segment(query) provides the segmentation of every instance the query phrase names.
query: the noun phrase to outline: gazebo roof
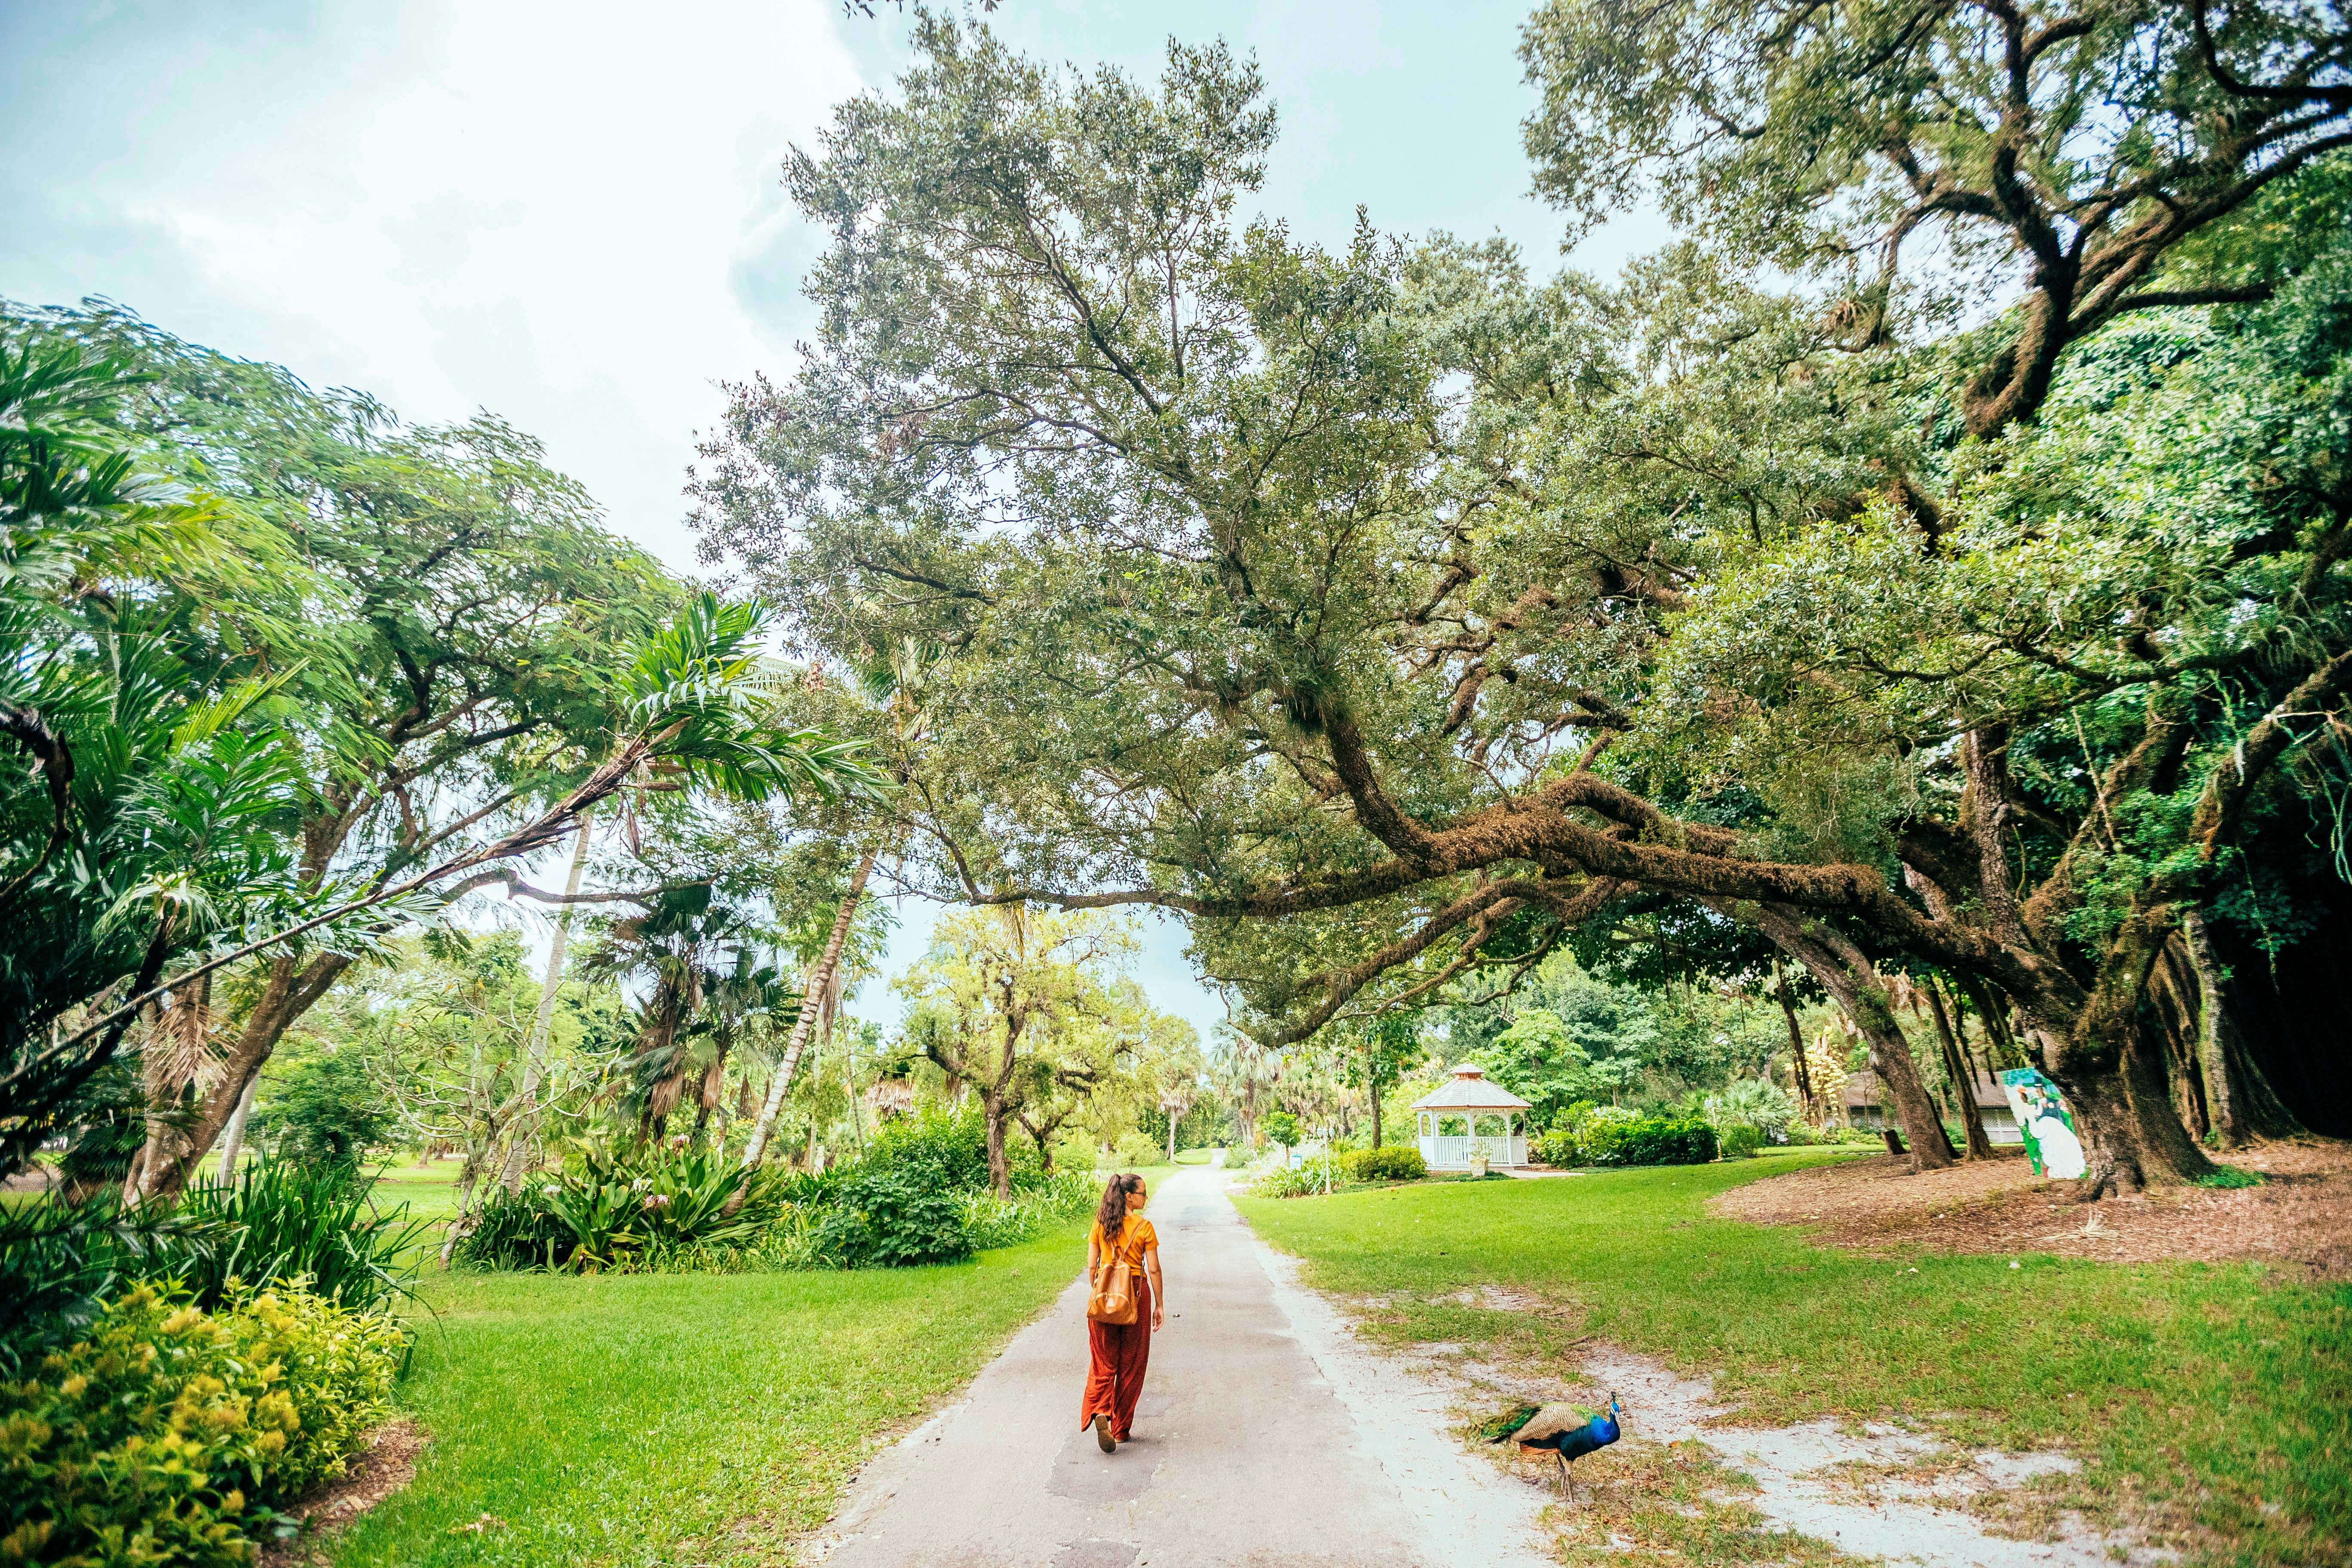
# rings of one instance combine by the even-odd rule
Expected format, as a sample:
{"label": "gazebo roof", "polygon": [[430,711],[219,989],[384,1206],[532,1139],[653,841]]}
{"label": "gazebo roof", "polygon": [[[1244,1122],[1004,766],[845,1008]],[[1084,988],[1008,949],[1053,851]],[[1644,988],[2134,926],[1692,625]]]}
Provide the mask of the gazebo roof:
{"label": "gazebo roof", "polygon": [[1530,1108],[1531,1103],[1486,1080],[1483,1067],[1465,1062],[1453,1068],[1453,1080],[1413,1104],[1414,1110],[1523,1110]]}

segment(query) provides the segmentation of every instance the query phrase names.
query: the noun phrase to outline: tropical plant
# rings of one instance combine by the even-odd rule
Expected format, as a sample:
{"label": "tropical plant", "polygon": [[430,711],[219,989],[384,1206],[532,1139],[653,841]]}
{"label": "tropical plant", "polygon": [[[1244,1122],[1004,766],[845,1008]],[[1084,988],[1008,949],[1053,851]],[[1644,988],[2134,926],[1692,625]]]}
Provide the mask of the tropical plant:
{"label": "tropical plant", "polygon": [[[61,940],[112,942],[86,982],[47,962],[47,1012],[94,1000],[93,1016],[58,1035],[10,1084],[51,1062],[76,1085],[115,1050],[150,1005],[178,1008],[172,1051],[144,1052],[152,1117],[135,1181],[144,1197],[175,1193],[283,1035],[383,933],[477,885],[449,879],[544,846],[606,795],[656,784],[751,797],[870,791],[877,782],[849,743],[782,721],[784,689],[761,651],[764,610],[684,594],[646,558],[603,533],[584,494],[541,464],[536,444],[488,416],[448,429],[404,430],[363,397],[316,395],[280,372],[195,350],[120,312],[11,311],[4,318],[8,439],[0,458],[0,509],[21,520],[9,636],[63,656],[12,661],[37,682],[12,699],[40,723],[11,732],[49,772],[7,803],[22,874],[39,883],[68,863],[85,868],[84,915],[40,926]],[[211,1017],[207,977],[247,959],[262,972],[236,1018]],[[106,721],[103,745],[39,716],[71,707]],[[218,932],[210,958],[173,971],[173,957]],[[103,837],[117,818],[141,834],[119,850]],[[530,892],[503,867],[486,879]]]}
{"label": "tropical plant", "polygon": [[[152,987],[172,961],[250,922],[281,919],[302,903],[281,829],[295,806],[293,755],[254,721],[282,683],[224,661],[218,605],[279,568],[302,576],[268,531],[252,530],[205,498],[167,486],[133,449],[110,413],[142,381],[124,359],[0,331],[0,732],[32,765],[0,784],[0,1173],[18,1170],[42,1142],[78,1131],[87,1112],[108,1113],[87,1091],[129,1039],[135,1016],[115,1012],[95,1026],[77,1026],[71,1010]],[[152,1053],[147,1073],[204,1070],[205,1041],[177,1027]],[[256,625],[268,623],[268,595],[254,601]],[[168,1022],[182,1026],[194,1015],[185,1004]]]}
{"label": "tropical plant", "polygon": [[229,1182],[199,1184],[186,1191],[178,1205],[178,1217],[209,1244],[179,1254],[163,1253],[149,1266],[192,1293],[196,1305],[209,1310],[255,1289],[299,1284],[315,1295],[357,1311],[382,1311],[412,1296],[420,1246],[431,1222],[409,1217],[404,1207],[383,1209],[374,1200],[375,1179],[346,1164],[306,1164],[270,1160],[249,1163]]}
{"label": "tropical plant", "polygon": [[658,1265],[663,1257],[689,1248],[723,1249],[749,1245],[784,1216],[792,1203],[782,1173],[740,1166],[717,1150],[643,1149],[620,1153],[592,1146],[574,1169],[535,1177],[515,1194],[494,1189],[478,1223],[458,1242],[455,1256],[482,1266],[602,1271]]}
{"label": "tropical plant", "polygon": [[1738,1079],[1718,1094],[1707,1098],[1704,1105],[1708,1120],[1716,1125],[1719,1132],[1727,1137],[1733,1129],[1743,1126],[1754,1129],[1762,1142],[1775,1141],[1798,1116],[1798,1107],[1779,1086],[1767,1079]]}
{"label": "tropical plant", "polygon": [[83,1336],[96,1321],[105,1301],[141,1280],[184,1273],[221,1239],[215,1228],[168,1214],[127,1205],[110,1189],[73,1205],[49,1198],[0,1205],[0,1382],[22,1379],[37,1368],[45,1355]]}
{"label": "tropical plant", "polygon": [[1327,1153],[1310,1157],[1295,1167],[1280,1163],[1257,1176],[1248,1189],[1255,1196],[1279,1198],[1319,1195],[1349,1182],[1337,1157]]}

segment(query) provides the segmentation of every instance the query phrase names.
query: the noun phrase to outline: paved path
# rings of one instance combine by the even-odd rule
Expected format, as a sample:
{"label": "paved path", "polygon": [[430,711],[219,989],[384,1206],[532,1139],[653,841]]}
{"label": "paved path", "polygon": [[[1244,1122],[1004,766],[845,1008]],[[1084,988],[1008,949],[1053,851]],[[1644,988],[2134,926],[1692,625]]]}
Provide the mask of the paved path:
{"label": "paved path", "polygon": [[1255,1241],[1225,1197],[1223,1173],[1187,1169],[1151,1194],[1171,1313],[1155,1344],[1132,1441],[1107,1458],[1076,1422],[1087,1363],[1083,1284],[1074,1284],[1045,1318],[1022,1332],[960,1401],[877,1458],[856,1482],[840,1515],[810,1553],[830,1568],[1536,1568],[1534,1517],[1544,1494],[1480,1466],[1446,1431],[1446,1394],[1361,1351],[1327,1304],[1292,1283],[1290,1265]]}

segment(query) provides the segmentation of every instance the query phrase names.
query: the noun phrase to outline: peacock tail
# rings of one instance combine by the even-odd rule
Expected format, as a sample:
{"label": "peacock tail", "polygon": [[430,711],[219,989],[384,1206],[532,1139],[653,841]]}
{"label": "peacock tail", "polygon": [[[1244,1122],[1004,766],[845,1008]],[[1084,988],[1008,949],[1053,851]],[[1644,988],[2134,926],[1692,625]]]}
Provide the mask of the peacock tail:
{"label": "peacock tail", "polygon": [[1535,1405],[1519,1405],[1508,1411],[1489,1419],[1480,1426],[1480,1434],[1488,1443],[1499,1443],[1507,1439],[1525,1426],[1542,1408]]}

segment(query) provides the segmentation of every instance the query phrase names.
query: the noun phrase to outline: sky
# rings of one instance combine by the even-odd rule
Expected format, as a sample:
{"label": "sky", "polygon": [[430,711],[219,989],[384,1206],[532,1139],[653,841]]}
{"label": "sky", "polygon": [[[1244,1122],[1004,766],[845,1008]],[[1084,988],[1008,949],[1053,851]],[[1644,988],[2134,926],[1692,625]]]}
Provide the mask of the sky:
{"label": "sky", "polygon": [[[686,573],[698,570],[681,489],[697,433],[720,416],[725,381],[789,373],[812,316],[798,287],[818,242],[784,198],[779,166],[850,95],[887,88],[906,60],[906,16],[845,16],[837,0],[674,0],[667,5],[173,0],[168,3],[0,4],[0,296],[37,305],[107,297],[181,336],[242,357],[282,363],[311,384],[367,390],[413,422],[453,421],[486,407],[529,432],[606,508],[607,522]],[[1343,244],[1360,204],[1384,231],[1509,237],[1541,268],[1559,254],[1560,221],[1530,196],[1517,125],[1535,101],[1514,53],[1526,0],[1194,0],[1181,6],[1084,0],[1007,0],[987,23],[1022,50],[1046,59],[1157,75],[1171,26],[1186,43],[1221,37],[1261,63],[1284,130],[1255,210],[1287,219],[1300,238]],[[1181,925],[1152,923],[1136,973],[1156,1003],[1209,1030],[1223,1009],[1185,961]],[[882,979],[866,984],[851,1011],[887,1022],[898,1012],[884,984],[926,948],[936,911],[906,904]],[[1587,238],[1571,262],[1604,273],[1664,236],[1639,216]]]}

